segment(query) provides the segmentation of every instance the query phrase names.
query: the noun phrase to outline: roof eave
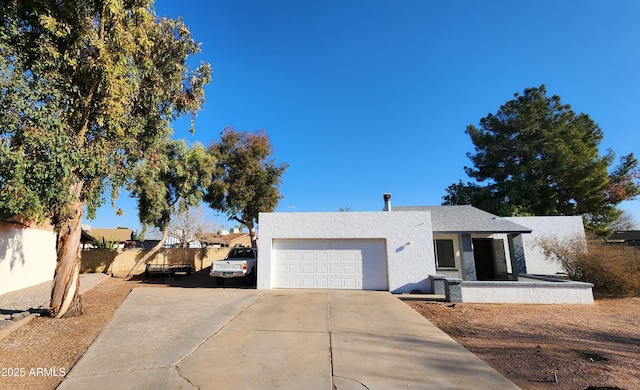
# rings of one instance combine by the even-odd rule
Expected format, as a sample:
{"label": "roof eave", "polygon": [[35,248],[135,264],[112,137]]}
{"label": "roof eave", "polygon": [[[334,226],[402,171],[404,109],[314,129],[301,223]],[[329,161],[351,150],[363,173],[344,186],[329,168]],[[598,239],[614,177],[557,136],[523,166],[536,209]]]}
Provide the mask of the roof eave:
{"label": "roof eave", "polygon": [[434,230],[432,234],[528,234],[532,233],[532,230],[482,230],[460,231],[440,231]]}

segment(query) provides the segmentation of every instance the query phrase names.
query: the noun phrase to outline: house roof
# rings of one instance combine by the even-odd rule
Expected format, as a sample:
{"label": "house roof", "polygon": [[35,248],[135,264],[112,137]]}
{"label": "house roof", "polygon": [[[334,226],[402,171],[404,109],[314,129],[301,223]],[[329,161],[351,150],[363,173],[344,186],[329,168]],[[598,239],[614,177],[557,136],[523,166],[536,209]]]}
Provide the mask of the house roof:
{"label": "house roof", "polygon": [[531,233],[532,229],[528,228],[474,207],[470,205],[454,205],[450,206],[394,206],[391,211],[431,211],[433,231],[435,233]]}
{"label": "house roof", "polygon": [[230,245],[232,242],[237,240],[248,235],[248,232],[241,232],[239,233],[232,233],[224,235],[219,235],[215,233],[208,233],[200,234],[198,237],[201,242],[209,244],[220,244],[222,243]]}
{"label": "house roof", "polygon": [[607,238],[608,242],[640,242],[640,230],[630,230],[626,231],[616,231]]}
{"label": "house roof", "polygon": [[86,232],[88,235],[96,240],[102,240],[103,238],[108,241],[117,242],[122,242],[126,241],[131,240],[132,234],[132,229],[107,229],[93,228]]}
{"label": "house roof", "polygon": [[43,230],[49,231],[53,231],[54,227],[51,223],[49,219],[45,220],[43,223],[39,223],[35,220],[31,220],[21,215],[14,215],[12,216],[4,216],[4,218],[0,219],[0,224],[7,225],[14,228],[22,229],[27,228]]}
{"label": "house roof", "polygon": [[224,235],[224,239],[228,241],[228,242],[232,242],[248,235],[248,233],[244,232],[245,233],[241,232],[242,233],[231,233],[225,236]]}

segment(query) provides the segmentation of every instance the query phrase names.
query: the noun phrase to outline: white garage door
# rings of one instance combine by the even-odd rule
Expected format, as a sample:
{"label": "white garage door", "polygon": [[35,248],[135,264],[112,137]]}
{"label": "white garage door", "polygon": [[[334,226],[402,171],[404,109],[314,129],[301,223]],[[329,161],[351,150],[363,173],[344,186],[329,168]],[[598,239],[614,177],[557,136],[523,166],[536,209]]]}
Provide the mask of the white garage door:
{"label": "white garage door", "polygon": [[274,284],[275,288],[314,288],[345,289],[388,290],[386,253],[384,240],[274,240],[273,252],[275,279]]}

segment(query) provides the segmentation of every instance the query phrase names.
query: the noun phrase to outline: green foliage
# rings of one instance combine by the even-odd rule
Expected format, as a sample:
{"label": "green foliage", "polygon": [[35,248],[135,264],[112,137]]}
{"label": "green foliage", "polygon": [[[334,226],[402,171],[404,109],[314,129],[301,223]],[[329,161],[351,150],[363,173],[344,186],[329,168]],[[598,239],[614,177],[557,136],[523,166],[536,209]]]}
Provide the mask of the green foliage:
{"label": "green foliage", "polygon": [[189,147],[182,141],[176,141],[168,140],[147,158],[139,162],[135,172],[134,178],[129,185],[132,195],[138,200],[139,218],[142,223],[163,230],[168,226],[172,215],[184,213],[188,208],[198,205],[208,187],[215,176],[215,158],[209,154],[204,146],[198,143]]}
{"label": "green foliage", "polygon": [[608,169],[614,158],[612,150],[603,156],[599,156],[598,147],[603,138],[602,130],[587,114],[575,114],[570,106],[562,103],[557,95],[547,97],[544,85],[538,88],[525,89],[523,95],[515,94],[515,98],[502,105],[496,114],[490,114],[480,120],[480,128],[469,125],[466,130],[475,146],[474,153],[467,154],[474,166],[465,168],[467,175],[484,185],[459,182],[448,187],[443,204],[470,204],[496,214],[504,216],[521,215],[583,215],[589,228],[602,234],[606,233],[608,225],[621,215],[615,206],[622,201],[635,197],[640,191],[638,183],[637,162],[633,155],[623,157],[620,165],[609,174]]}
{"label": "green foliage", "polygon": [[58,0],[0,0],[0,136],[0,216],[18,214],[41,221],[49,218],[58,231],[57,248],[58,260],[54,277],[50,307],[55,318],[82,311],[77,289],[69,287],[78,279],[76,271],[79,266],[80,225],[85,205],[90,219],[104,199],[104,193],[111,189],[112,201],[119,189],[137,173],[140,163],[149,160],[157,150],[169,142],[172,120],[183,115],[194,116],[204,102],[204,85],[210,81],[211,67],[204,63],[191,72],[187,65],[187,57],[198,52],[199,47],[182,21],[156,17],[150,0]]}
{"label": "green foliage", "polygon": [[[170,121],[183,114],[195,115],[204,101],[204,85],[210,81],[211,68],[207,63],[190,72],[186,64],[187,57],[198,52],[199,47],[182,21],[155,17],[151,1],[140,0],[124,2],[75,0],[54,2],[43,0],[22,1],[0,0],[0,130],[0,211],[3,215],[22,214],[30,218],[50,218],[59,227],[70,218],[70,205],[78,202],[86,204],[90,218],[104,199],[103,195],[108,188],[115,190],[125,183],[140,161],[149,158],[149,154],[170,137]],[[73,193],[72,188],[80,188],[79,194]]]}
{"label": "green foliage", "polygon": [[443,198],[443,204],[450,205],[473,205],[478,208],[491,212],[498,215],[514,215],[516,214],[510,205],[500,201],[496,195],[496,190],[489,186],[482,186],[470,182],[464,183],[460,180],[458,183],[450,185],[447,189],[447,193]]}
{"label": "green foliage", "polygon": [[117,243],[114,241],[107,240],[103,237],[99,240],[97,240],[93,242],[93,243],[96,248],[96,249],[114,251],[117,247]]}
{"label": "green foliage", "polygon": [[216,159],[216,173],[204,199],[213,209],[218,210],[252,230],[257,222],[259,212],[272,212],[282,197],[279,191],[282,176],[288,164],[276,164],[275,160],[270,159],[272,148],[266,133],[262,129],[252,133],[235,131],[232,127],[227,127],[221,135],[220,141],[212,144],[209,149],[209,153]]}

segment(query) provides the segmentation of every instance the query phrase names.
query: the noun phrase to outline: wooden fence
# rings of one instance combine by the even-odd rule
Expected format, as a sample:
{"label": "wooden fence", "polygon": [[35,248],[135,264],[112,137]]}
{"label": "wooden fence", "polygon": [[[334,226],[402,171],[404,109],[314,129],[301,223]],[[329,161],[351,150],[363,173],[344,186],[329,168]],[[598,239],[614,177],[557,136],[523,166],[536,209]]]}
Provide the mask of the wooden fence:
{"label": "wooden fence", "polygon": [[[134,266],[137,260],[143,257],[149,251],[144,249],[135,248],[125,250],[119,249],[114,251],[108,250],[94,250],[82,251],[81,273],[106,273],[114,275],[126,275]],[[231,248],[169,248],[160,250],[149,263],[154,264],[191,264],[194,270],[197,271],[210,266],[212,261],[223,259],[228,253]],[[135,270],[136,274],[144,272],[145,266],[144,263]]]}

